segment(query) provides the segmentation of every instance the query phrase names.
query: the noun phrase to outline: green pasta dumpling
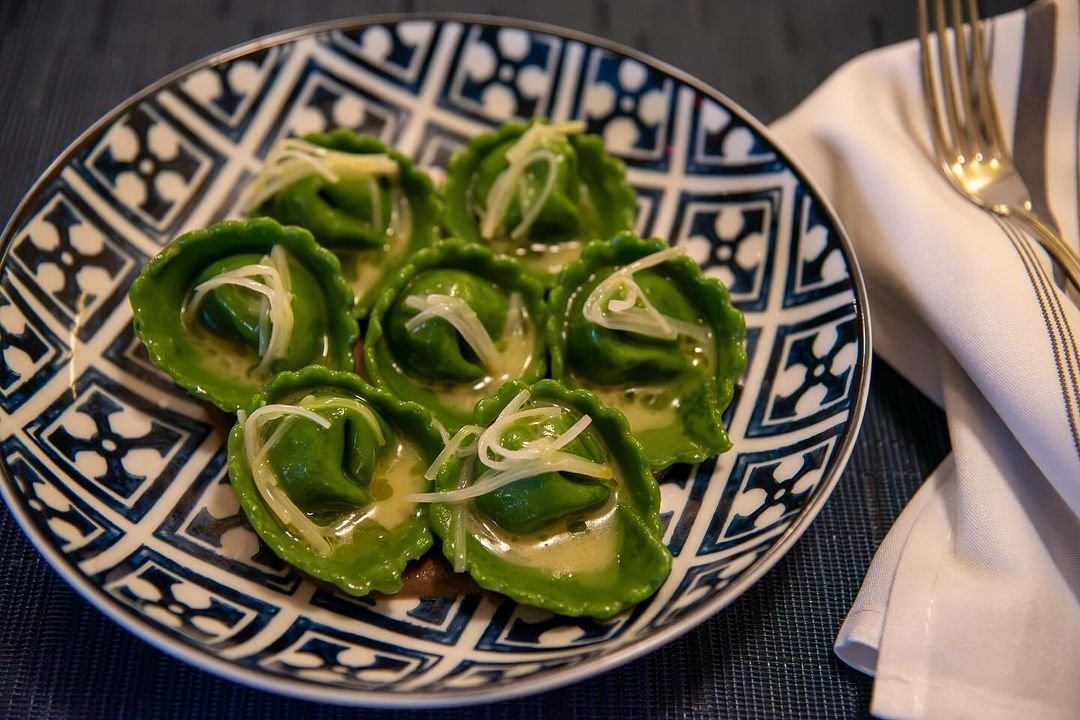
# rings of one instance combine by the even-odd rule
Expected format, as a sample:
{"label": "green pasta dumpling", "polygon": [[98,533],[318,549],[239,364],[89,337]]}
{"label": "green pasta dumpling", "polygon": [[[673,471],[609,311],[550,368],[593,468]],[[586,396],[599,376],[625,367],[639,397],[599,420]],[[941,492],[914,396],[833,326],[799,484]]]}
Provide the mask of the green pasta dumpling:
{"label": "green pasta dumpling", "polygon": [[573,387],[585,388],[597,394],[604,403],[623,412],[654,470],[679,462],[700,462],[731,447],[721,416],[733,396],[736,381],[745,366],[745,322],[721,283],[705,277],[699,266],[680,249],[658,239],[644,240],[625,232],[608,241],[590,243],[579,260],[567,268],[550,296],[548,336],[552,362],[552,376]]}
{"label": "green pasta dumpling", "polygon": [[340,370],[352,367],[352,349],[360,330],[351,315],[352,294],[342,278],[336,257],[317,245],[309,232],[299,227],[284,227],[268,217],[244,222],[228,221],[183,235],[152,259],[134,282],[129,293],[135,331],[146,346],[151,361],[198,398],[208,400],[229,413],[245,405],[273,373],[317,364]]}
{"label": "green pasta dumpling", "polygon": [[399,401],[350,373],[330,371],[321,367],[310,367],[298,372],[278,374],[239,416],[229,438],[229,476],[244,511],[258,534],[281,558],[314,577],[331,582],[354,596],[374,591],[389,593],[402,589],[401,573],[409,560],[420,557],[432,544],[425,506],[410,498],[429,489],[424,474],[443,446],[426,410],[413,403]]}
{"label": "green pasta dumpling", "polygon": [[472,421],[453,437],[427,474],[435,479],[435,491],[418,497],[430,504],[431,524],[456,572],[468,572],[482,587],[505,594],[518,601],[567,615],[608,618],[652,595],[669,575],[672,558],[662,540],[658,487],[622,415],[601,405],[595,396],[583,390],[570,391],[555,381],[543,380],[531,386],[516,382],[505,384],[498,394],[478,404]]}
{"label": "green pasta dumpling", "polygon": [[478,136],[450,160],[445,190],[446,214],[445,223],[451,232],[471,242],[485,243],[501,253],[517,258],[545,285],[552,284],[560,269],[579,255],[586,242],[631,228],[636,197],[625,179],[625,170],[621,162],[607,154],[599,137],[583,134],[583,122],[548,123],[539,119],[527,125],[509,122],[496,131]]}
{"label": "green pasta dumpling", "polygon": [[310,230],[318,242],[339,257],[343,273],[354,292],[356,317],[364,317],[390,277],[416,252],[437,240],[441,203],[429,177],[400,153],[391,150],[377,138],[358,135],[344,128],[328,133],[310,133],[302,139],[288,138],[279,142],[270,153],[263,168],[250,187],[244,204],[256,215],[263,215]]}
{"label": "green pasta dumpling", "polygon": [[523,274],[522,266],[510,258],[495,255],[489,248],[451,239],[417,254],[392,282],[371,313],[364,345],[364,365],[373,382],[402,398],[416,401],[428,408],[450,434],[467,422],[477,401],[492,394],[508,380],[534,381],[544,376],[547,366],[545,325],[546,317],[541,287]]}

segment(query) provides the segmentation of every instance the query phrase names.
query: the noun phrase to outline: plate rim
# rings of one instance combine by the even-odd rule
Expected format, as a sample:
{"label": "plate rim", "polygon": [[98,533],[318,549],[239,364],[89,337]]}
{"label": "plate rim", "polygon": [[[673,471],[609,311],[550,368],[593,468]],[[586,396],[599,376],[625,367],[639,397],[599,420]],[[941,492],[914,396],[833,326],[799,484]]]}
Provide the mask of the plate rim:
{"label": "plate rim", "polygon": [[168,73],[119,102],[70,142],[37,178],[16,206],[0,234],[0,270],[5,266],[15,237],[32,203],[94,136],[143,100],[197,70],[322,33],[409,22],[458,23],[512,28],[559,37],[623,55],[660,71],[722,105],[769,142],[833,224],[846,258],[859,328],[860,352],[851,389],[856,392],[832,471],[819,482],[803,510],[746,572],[701,606],[666,627],[607,654],[591,657],[538,676],[494,688],[453,690],[388,692],[317,685],[257,672],[165,634],[96,587],[74,563],[54,548],[17,501],[15,481],[9,476],[5,464],[0,464],[0,495],[29,540],[54,570],[85,600],[126,631],[172,657],[197,668],[251,688],[309,701],[383,709],[406,708],[447,708],[509,700],[570,685],[610,671],[654,651],[689,632],[726,607],[759,580],[787,554],[823,508],[847,466],[862,425],[868,397],[873,354],[869,300],[861,268],[847,232],[829,200],[798,161],[753,114],[719,90],[691,74],[636,48],[572,28],[509,16],[452,12],[408,12],[355,16],[307,24],[254,38],[202,57]]}

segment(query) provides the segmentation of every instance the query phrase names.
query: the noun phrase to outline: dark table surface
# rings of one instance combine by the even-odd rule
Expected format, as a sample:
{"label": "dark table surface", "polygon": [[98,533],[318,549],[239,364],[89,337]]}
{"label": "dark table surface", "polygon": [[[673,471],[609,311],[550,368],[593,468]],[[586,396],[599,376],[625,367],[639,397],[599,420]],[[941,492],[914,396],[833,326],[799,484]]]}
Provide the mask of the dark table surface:
{"label": "dark table surface", "polygon": [[[417,712],[361,711],[292,700],[239,686],[178,662],[124,631],[82,600],[40,557],[5,510],[0,517],[0,718],[93,718],[381,717],[562,718],[862,717],[868,713],[871,681],[837,661],[831,650],[833,639],[876,547],[914,489],[949,449],[943,415],[884,363],[876,359],[865,421],[851,461],[830,501],[800,542],[763,580],[721,613],[661,650],[605,675],[542,695],[470,709]],[[572,27],[631,45],[702,78],[768,123],[790,109],[840,64],[865,50],[914,36],[914,7],[910,0],[731,0],[722,3],[703,0],[400,0],[356,1],[239,0],[147,2],[143,0],[0,0],[0,156],[4,161],[0,195],[0,221],[8,218],[37,175],[85,128],[120,101],[166,73],[210,53],[273,31],[340,17],[389,12],[460,11],[516,16]],[[986,14],[1022,6],[1017,0],[982,3]]]}

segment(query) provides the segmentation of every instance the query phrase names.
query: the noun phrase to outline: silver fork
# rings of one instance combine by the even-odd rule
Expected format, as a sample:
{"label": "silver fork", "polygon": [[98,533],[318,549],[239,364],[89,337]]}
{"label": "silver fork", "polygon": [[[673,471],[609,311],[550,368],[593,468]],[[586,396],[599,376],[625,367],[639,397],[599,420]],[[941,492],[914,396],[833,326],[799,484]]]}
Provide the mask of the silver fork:
{"label": "silver fork", "polygon": [[[992,89],[975,0],[950,0],[954,39],[952,53],[948,44],[945,0],[932,0],[936,39],[930,36],[927,0],[917,0],[924,96],[929,110],[935,156],[946,177],[961,194],[980,207],[1007,220],[1023,226],[1047,251],[1059,265],[1076,288],[1080,289],[1080,258],[1032,208],[1030,191],[1016,168],[1001,129]],[[965,3],[970,26],[963,20]],[[933,62],[934,44],[938,62]]]}

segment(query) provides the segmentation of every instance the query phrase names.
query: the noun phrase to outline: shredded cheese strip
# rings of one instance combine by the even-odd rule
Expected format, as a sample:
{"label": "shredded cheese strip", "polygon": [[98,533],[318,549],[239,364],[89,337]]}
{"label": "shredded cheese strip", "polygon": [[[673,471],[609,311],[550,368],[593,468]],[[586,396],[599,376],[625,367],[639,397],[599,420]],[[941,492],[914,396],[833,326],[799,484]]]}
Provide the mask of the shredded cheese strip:
{"label": "shredded cheese strip", "polygon": [[[685,256],[685,250],[680,247],[669,247],[644,257],[616,270],[597,285],[585,300],[582,312],[585,319],[599,326],[614,330],[625,331],[665,340],[673,340],[681,335],[690,337],[705,345],[709,342],[708,330],[699,325],[662,314],[648,299],[644,292],[634,279],[634,274],[642,270],[659,265],[672,259]],[[621,292],[625,297],[619,298],[613,297]]]}
{"label": "shredded cheese strip", "polygon": [[436,418],[432,417],[431,422],[433,426],[439,434],[443,442],[444,446],[452,440],[446,427]]}
{"label": "shredded cheese strip", "polygon": [[523,211],[523,221],[511,231],[511,238],[517,238],[524,234],[535,220],[551,192],[554,184],[557,159],[550,151],[539,149],[534,152],[538,145],[552,136],[578,134],[585,130],[585,123],[581,121],[546,124],[537,123],[528,128],[517,141],[506,152],[507,166],[497,177],[488,193],[479,234],[486,240],[493,240],[508,211],[515,192],[520,190],[520,182],[529,166],[536,160],[543,160],[548,163],[548,173],[544,188],[530,201],[527,209]]}
{"label": "shredded cheese strip", "polygon": [[[434,480],[442,466],[452,457],[456,456],[460,457],[472,454],[476,447],[475,439],[484,429],[475,425],[465,425],[455,435],[446,442],[443,449],[426,471],[424,477],[429,481]],[[472,443],[466,444],[472,438]]]}
{"label": "shredded cheese strip", "polygon": [[522,297],[520,293],[514,292],[509,295],[506,320],[504,327],[504,336],[515,338],[519,338],[525,334],[525,316]]}
{"label": "shredded cheese strip", "polygon": [[441,318],[452,325],[474,352],[486,370],[494,376],[500,375],[502,370],[502,357],[484,326],[468,302],[461,298],[442,294],[430,294],[425,296],[411,295],[405,298],[404,306],[420,311],[406,322],[405,327],[409,331],[431,318]]}
{"label": "shredded cheese strip", "polygon": [[332,551],[329,528],[316,524],[296,505],[278,483],[267,458],[268,452],[280,438],[284,429],[280,426],[267,442],[260,442],[263,427],[268,423],[280,418],[289,419],[299,417],[315,423],[322,429],[328,429],[331,424],[329,420],[308,409],[291,405],[271,404],[258,408],[249,415],[240,410],[238,420],[243,425],[245,454],[257,490],[273,515],[319,555],[325,557]]}
{"label": "shredded cheese strip", "polygon": [[[380,445],[386,442],[382,429],[372,411],[359,402],[345,398],[316,398],[310,395],[302,399],[298,405],[276,404],[264,406],[247,415],[241,410],[237,416],[244,429],[244,450],[257,490],[272,514],[318,554],[325,557],[332,551],[331,538],[345,536],[371,513],[347,513],[334,524],[322,526],[314,522],[294,503],[280,486],[266,457],[271,449],[276,445],[287,430],[289,420],[298,417],[314,422],[322,429],[329,429],[331,422],[315,410],[342,409],[357,411],[372,428]],[[278,418],[283,420],[267,440],[261,441],[262,428]]]}
{"label": "shredded cheese strip", "polygon": [[278,141],[271,150],[261,170],[247,190],[241,203],[241,208],[246,212],[258,207],[271,197],[297,181],[313,176],[318,176],[332,183],[345,179],[362,179],[374,184],[372,199],[375,208],[374,212],[381,215],[382,210],[375,178],[383,177],[398,178],[400,171],[397,161],[385,154],[359,154],[333,150],[296,138],[287,138]]}
{"label": "shredded cheese strip", "polygon": [[407,239],[411,238],[413,230],[413,219],[411,206],[408,197],[396,186],[391,193],[391,216],[388,230],[397,237]]}
{"label": "shredded cheese strip", "polygon": [[442,492],[417,494],[410,496],[411,501],[422,502],[457,503],[490,493],[519,480],[552,472],[567,472],[600,479],[611,479],[614,475],[606,465],[586,460],[576,455],[560,452],[553,452],[545,458],[523,461],[506,470],[490,470],[482,475],[472,484],[457,490]]}
{"label": "shredded cheese strip", "polygon": [[294,324],[292,305],[291,280],[288,265],[288,255],[283,247],[275,245],[268,256],[264,256],[260,263],[250,264],[221,273],[194,287],[191,299],[183,311],[184,322],[189,322],[210,292],[220,287],[231,285],[249,290],[262,296],[259,326],[259,339],[258,354],[261,360],[251,372],[257,377],[266,377],[274,361],[286,355]]}
{"label": "shredded cheese strip", "polygon": [[[454,543],[454,556],[452,564],[454,571],[460,573],[465,572],[467,567],[467,557],[466,508],[464,504],[459,503],[453,507],[453,515],[454,529],[453,533]],[[466,487],[473,472],[476,457],[468,457],[463,463],[459,479],[459,489]]]}
{"label": "shredded cheese strip", "polygon": [[544,184],[540,191],[533,197],[526,199],[527,179],[523,174],[518,181],[518,196],[523,204],[521,221],[510,233],[510,238],[515,240],[523,237],[538,217],[554,188],[557,174],[558,158],[550,150],[538,149],[529,155],[524,162],[526,167],[538,161],[545,162],[547,171]]}
{"label": "shredded cheese strip", "polygon": [[[529,391],[521,391],[503,410],[491,425],[480,431],[473,446],[476,454],[470,454],[468,460],[476,459],[488,469],[471,484],[461,483],[457,489],[440,492],[414,494],[408,499],[419,502],[460,503],[489,493],[519,480],[551,472],[566,472],[602,479],[612,479],[613,473],[606,464],[592,461],[562,449],[580,435],[592,423],[592,417],[585,415],[580,418],[568,429],[556,437],[542,437],[526,443],[521,449],[511,450],[503,445],[503,436],[507,428],[515,423],[532,418],[548,418],[557,416],[563,411],[555,406],[522,409],[529,398]],[[451,455],[461,456],[464,442],[481,429],[476,426],[467,426],[459,431],[428,470],[431,480]]]}
{"label": "shredded cheese strip", "polygon": [[342,409],[356,411],[371,428],[376,438],[377,445],[383,446],[386,442],[380,423],[372,411],[365,405],[357,400],[342,397],[318,398],[308,395],[299,402],[300,407],[312,410],[331,409]]}
{"label": "shredded cheese strip", "polygon": [[[497,418],[489,428],[490,432],[485,433],[478,439],[477,450],[486,466],[501,469],[517,460],[534,458],[551,438],[540,438],[519,450],[509,450],[502,443],[502,435],[511,423],[531,418],[553,418],[561,414],[561,409],[554,407],[544,407],[521,411]],[[500,455],[505,459],[498,459]]]}
{"label": "shredded cheese strip", "polygon": [[[293,325],[291,282],[291,275],[288,265],[288,254],[284,247],[279,245],[274,245],[269,255],[265,257],[277,273],[281,293],[287,295],[288,300],[282,306],[282,311],[286,306],[288,311],[273,318],[271,314],[272,308],[271,301],[263,300],[260,318],[260,346],[259,351],[260,357],[265,357],[274,339],[272,323],[276,320],[283,327],[288,327],[288,333],[283,335],[280,330],[273,350],[274,358],[283,357],[287,352],[287,347],[291,336]],[[269,362],[265,361],[265,372],[269,374]]]}

